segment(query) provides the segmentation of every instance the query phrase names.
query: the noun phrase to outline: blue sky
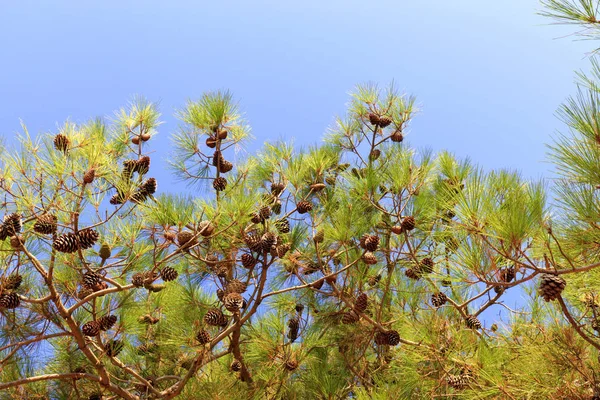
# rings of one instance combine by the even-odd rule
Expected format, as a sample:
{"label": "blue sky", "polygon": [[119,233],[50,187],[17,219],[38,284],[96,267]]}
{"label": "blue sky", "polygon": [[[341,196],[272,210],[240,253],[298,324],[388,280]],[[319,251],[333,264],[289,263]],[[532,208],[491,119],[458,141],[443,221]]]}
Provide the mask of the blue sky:
{"label": "blue sky", "polygon": [[33,133],[52,131],[67,118],[80,123],[94,116],[108,116],[137,93],[160,103],[164,122],[154,146],[156,163],[167,156],[168,134],[176,130],[174,110],[208,90],[230,89],[239,100],[256,136],[255,149],[267,140],[296,138],[297,144],[316,144],[337,113],[343,113],[349,91],[358,83],[372,81],[385,85],[394,80],[399,88],[416,95],[423,110],[413,123],[409,140],[414,146],[449,150],[460,156],[469,156],[485,168],[512,167],[531,177],[547,176],[551,166],[543,162],[549,136],[562,125],[553,114],[565,97],[574,91],[573,70],[588,67],[587,53],[593,44],[558,38],[570,31],[534,14],[540,7],[536,0],[381,1],[205,1],[38,1],[0,2],[0,40],[3,46],[0,67],[0,134],[9,138],[20,129],[21,118]]}
{"label": "blue sky", "polygon": [[586,69],[590,63],[586,56],[593,44],[561,37],[571,32],[567,28],[547,25],[550,21],[536,15],[538,0],[374,1],[203,1],[62,1],[0,1],[0,38],[2,53],[0,65],[0,135],[10,139],[19,130],[22,119],[32,134],[53,131],[67,118],[80,123],[97,116],[108,116],[138,93],[160,103],[164,123],[153,145],[153,171],[163,191],[170,188],[168,174],[155,167],[168,156],[168,135],[178,127],[173,112],[205,91],[227,88],[233,92],[252,127],[256,140],[248,150],[256,150],[265,140],[292,139],[303,145],[318,143],[336,115],[344,112],[349,92],[358,82],[377,82],[384,86],[394,80],[399,88],[416,95],[423,111],[415,120],[407,140],[415,146],[449,150],[462,157],[468,156],[486,169],[508,167],[521,170],[528,177],[550,176],[551,166],[545,160],[545,145],[553,132],[563,127],[553,114],[563,100],[574,91],[574,69]]}

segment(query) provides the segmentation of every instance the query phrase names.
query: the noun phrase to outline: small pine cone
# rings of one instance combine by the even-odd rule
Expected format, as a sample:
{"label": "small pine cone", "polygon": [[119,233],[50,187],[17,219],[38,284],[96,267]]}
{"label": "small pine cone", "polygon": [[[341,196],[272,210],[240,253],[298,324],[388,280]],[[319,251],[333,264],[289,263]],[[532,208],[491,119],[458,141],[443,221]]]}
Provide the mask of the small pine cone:
{"label": "small pine cone", "polygon": [[137,287],[139,287],[144,286],[145,276],[145,274],[143,273],[137,273],[132,276],[132,284]]}
{"label": "small pine cone", "polygon": [[79,235],[72,233],[65,233],[67,234],[60,235],[55,239],[52,246],[57,251],[64,253],[72,253],[77,251],[80,247],[79,239]]}
{"label": "small pine cone", "polygon": [[236,359],[234,359],[230,365],[230,367],[231,371],[235,372],[239,372],[242,368],[242,365],[240,361]]}
{"label": "small pine cone", "polygon": [[180,231],[177,235],[177,242],[180,247],[184,248],[188,248],[193,246],[198,243],[197,242],[197,238],[195,238],[195,234],[189,231]]}
{"label": "small pine cone", "polygon": [[398,234],[402,233],[402,227],[399,225],[394,225],[396,226],[392,226],[390,229],[394,234]]}
{"label": "small pine cone", "polygon": [[289,221],[286,217],[282,219],[278,220],[275,222],[275,226],[278,232],[281,233],[289,233],[290,231],[290,226]]}
{"label": "small pine cone", "polygon": [[282,207],[281,201],[277,200],[271,205],[271,210],[273,214],[280,214]]}
{"label": "small pine cone", "polygon": [[299,314],[301,314],[302,313],[304,309],[304,305],[300,303],[297,303],[295,307],[295,311]]}
{"label": "small pine cone", "polygon": [[70,143],[70,141],[67,136],[66,136],[62,134],[57,134],[54,139],[53,143],[56,150],[60,151],[65,152],[67,151]]}
{"label": "small pine cone", "polygon": [[145,314],[145,315],[138,317],[138,322],[142,324],[154,325],[160,321],[159,318],[153,317],[153,316],[149,314]]}
{"label": "small pine cone", "polygon": [[369,113],[368,118],[369,118],[369,122],[373,125],[378,126],[380,122],[380,118],[377,114],[373,113]]}
{"label": "small pine cone", "polygon": [[375,343],[378,345],[387,345],[388,343],[388,337],[385,331],[379,331],[375,334],[374,339]]}
{"label": "small pine cone", "polygon": [[366,293],[360,293],[357,297],[354,306],[354,310],[357,312],[361,313],[365,311],[367,309],[368,305],[368,297]]}
{"label": "small pine cone", "polygon": [[223,302],[225,307],[228,311],[233,312],[240,310],[243,306],[244,304],[244,300],[240,293],[230,293],[225,295]]}
{"label": "small pine cone", "polygon": [[390,117],[386,116],[383,116],[379,118],[379,126],[383,128],[387,127],[388,126],[392,123],[392,119]]}
{"label": "small pine cone", "polygon": [[248,269],[253,268],[256,264],[256,260],[252,255],[248,253],[244,253],[241,257],[241,261],[243,266]]}
{"label": "small pine cone", "polygon": [[212,235],[214,233],[215,229],[215,225],[211,222],[207,220],[203,220],[198,226],[198,230],[203,237],[208,237]]}
{"label": "small pine cone", "polygon": [[415,219],[413,216],[410,216],[406,217],[402,220],[401,225],[403,231],[410,231],[414,229],[415,227]]}
{"label": "small pine cone", "polygon": [[107,356],[112,357],[116,357],[122,350],[124,346],[123,342],[120,340],[108,340],[104,347],[107,355]]}
{"label": "small pine cone", "polygon": [[276,235],[271,232],[267,232],[261,236],[261,249],[264,251],[270,251],[271,247],[276,244],[277,240],[277,239]]}
{"label": "small pine cone", "polygon": [[556,275],[546,274],[542,274],[539,289],[540,294],[544,299],[547,302],[557,299],[566,286],[566,281],[561,277]]}
{"label": "small pine cone", "polygon": [[81,329],[82,333],[86,336],[88,336],[92,337],[98,335],[100,332],[100,324],[96,321],[91,321],[84,324]]}
{"label": "small pine cone", "polygon": [[22,226],[21,215],[16,213],[12,213],[4,216],[2,225],[3,225],[8,236],[13,236],[18,234],[21,232]]}
{"label": "small pine cone", "polygon": [[313,237],[313,241],[316,243],[322,243],[324,240],[324,231],[322,230],[318,230]]}
{"label": "small pine cone", "polygon": [[471,376],[467,374],[463,375],[449,375],[446,379],[447,385],[455,389],[462,389],[467,388],[470,380],[471,380]]}
{"label": "small pine cone", "polygon": [[431,295],[431,302],[434,307],[438,308],[445,304],[447,301],[447,297],[444,293],[440,292]]}
{"label": "small pine cone", "polygon": [[96,172],[94,168],[90,168],[87,172],[84,173],[83,178],[83,183],[86,184],[90,184],[94,181],[95,177],[95,172]]}
{"label": "small pine cone", "polygon": [[367,235],[364,242],[364,248],[368,251],[373,252],[377,250],[379,243],[379,237],[375,235]]}
{"label": "small pine cone", "polygon": [[401,130],[398,130],[394,131],[390,137],[390,138],[392,142],[396,142],[398,143],[403,141],[403,135]]}
{"label": "small pine cone", "polygon": [[300,325],[300,319],[296,317],[292,317],[288,322],[288,328],[289,328],[287,337],[293,342],[298,338],[299,329]]}
{"label": "small pine cone", "polygon": [[472,315],[468,315],[465,320],[465,322],[468,328],[475,330],[477,330],[481,328],[481,323],[476,317]]}
{"label": "small pine cone", "polygon": [[207,325],[214,326],[219,326],[222,324],[222,320],[224,317],[224,313],[223,315],[222,311],[217,308],[213,308],[208,310],[206,314],[204,315],[203,320]]}
{"label": "small pine cone", "polygon": [[386,332],[387,342],[387,344],[391,346],[395,346],[399,344],[400,342],[400,336],[398,332],[394,330],[390,330]]}
{"label": "small pine cone", "polygon": [[196,336],[196,340],[202,345],[209,343],[211,340],[210,334],[205,330],[202,330],[198,332]]}
{"label": "small pine cone", "polygon": [[19,306],[20,304],[20,298],[17,293],[12,292],[8,292],[10,293],[3,293],[0,297],[0,308],[13,309]]}
{"label": "small pine cone", "polygon": [[44,214],[38,217],[33,227],[34,231],[41,234],[52,234],[56,231],[57,225],[57,217],[54,215],[48,214]]}
{"label": "small pine cone", "polygon": [[230,172],[233,168],[233,164],[230,162],[222,158],[218,165],[218,171],[221,173],[225,173]]}
{"label": "small pine cone", "polygon": [[290,245],[288,244],[279,244],[281,245],[273,246],[272,249],[271,254],[273,257],[277,257],[281,258],[285,256],[290,249]]}
{"label": "small pine cone", "polygon": [[82,300],[93,293],[94,293],[94,290],[91,288],[83,287],[78,291],[77,296],[78,299]]}
{"label": "small pine cone", "polygon": [[262,246],[261,236],[260,236],[254,231],[249,231],[251,232],[247,232],[244,236],[244,240],[246,244],[251,251],[257,252],[261,252],[263,247]]}
{"label": "small pine cone", "polygon": [[[382,152],[378,149],[373,149],[369,154],[369,160],[374,161],[375,161],[380,158],[381,153]],[[384,192],[386,191],[384,190],[383,190]]]}
{"label": "small pine cone", "polygon": [[343,324],[353,324],[359,321],[360,317],[359,316],[356,312],[352,311],[348,312],[346,312],[342,314],[342,318],[341,320]]}
{"label": "small pine cone", "polygon": [[264,206],[260,208],[259,213],[263,220],[264,220],[268,219],[271,215],[271,208],[268,206]]}
{"label": "small pine cone", "polygon": [[124,204],[126,201],[127,200],[124,193],[117,191],[117,193],[110,198],[109,203],[113,205],[117,205]]}
{"label": "small pine cone", "polygon": [[19,288],[21,284],[23,279],[21,275],[16,273],[15,273],[3,279],[1,283],[0,288],[4,290],[15,290]]}
{"label": "small pine cone", "polygon": [[136,161],[133,168],[133,172],[137,172],[141,175],[142,175],[146,174],[149,170],[150,166],[150,157],[146,156],[144,156],[136,160]]}
{"label": "small pine cone", "polygon": [[216,267],[219,260],[217,256],[213,254],[208,254],[205,259],[207,267],[212,270]]}
{"label": "small pine cone", "polygon": [[17,236],[11,236],[10,240],[10,244],[13,250],[21,250],[24,242],[24,240],[23,236],[19,235],[15,235]]}
{"label": "small pine cone", "polygon": [[373,287],[374,286],[378,284],[381,279],[381,275],[379,274],[374,276],[369,277],[368,282],[369,286]]}
{"label": "small pine cone", "polygon": [[137,167],[137,160],[125,160],[123,163],[123,167],[122,172],[121,174],[124,179],[128,181],[130,180]]}
{"label": "small pine cone", "polygon": [[310,202],[306,201],[301,201],[297,203],[297,212],[300,214],[304,214],[311,211],[313,207],[313,206]]}
{"label": "small pine cone", "polygon": [[499,272],[499,276],[501,281],[507,283],[511,282],[515,277],[515,268],[513,267],[504,267],[506,268],[501,268]]}
{"label": "small pine cone", "polygon": [[293,371],[297,369],[299,365],[297,361],[294,359],[288,359],[284,364],[284,368],[289,371]]}
{"label": "small pine cone", "polygon": [[283,192],[285,189],[285,185],[282,183],[272,183],[271,186],[271,193],[276,196]]}
{"label": "small pine cone", "polygon": [[149,178],[143,182],[140,188],[143,193],[147,195],[151,195],[155,193],[157,189],[157,182],[155,178]]}
{"label": "small pine cone", "polygon": [[172,281],[178,278],[178,273],[174,268],[170,267],[164,267],[160,272],[161,278],[166,282]]}
{"label": "small pine cone", "polygon": [[220,164],[219,163],[223,160],[222,154],[220,150],[216,150],[213,155],[212,160],[212,165],[216,167]]}
{"label": "small pine cone", "polygon": [[78,232],[79,246],[82,250],[88,249],[92,247],[96,242],[98,240],[99,236],[98,232],[93,229],[89,228]]}
{"label": "small pine cone", "polygon": [[213,188],[217,191],[223,191],[226,189],[227,185],[227,181],[226,179],[222,177],[218,177],[213,180]]}
{"label": "small pine cone", "polygon": [[102,317],[101,317],[98,321],[100,328],[102,331],[106,331],[112,328],[117,321],[117,316],[113,315],[106,315]]}
{"label": "small pine cone", "polygon": [[93,272],[89,272],[83,275],[83,285],[84,287],[92,289],[101,283],[101,276],[97,273]]}
{"label": "small pine cone", "polygon": [[206,146],[210,148],[214,148],[216,147],[217,139],[213,136],[209,136],[206,140],[205,142]]}
{"label": "small pine cone", "polygon": [[247,288],[246,284],[237,279],[233,279],[227,283],[226,289],[226,293],[240,293],[240,294],[245,292]]}
{"label": "small pine cone", "polygon": [[421,260],[419,267],[421,273],[424,274],[428,274],[433,272],[434,264],[433,260],[428,257]]}
{"label": "small pine cone", "polygon": [[377,258],[372,252],[368,251],[364,253],[362,257],[363,262],[368,265],[373,265],[377,263]]}
{"label": "small pine cone", "polygon": [[421,271],[410,268],[405,271],[405,276],[409,278],[410,279],[416,280],[420,279],[421,275]]}
{"label": "small pine cone", "polygon": [[370,235],[366,233],[362,235],[359,240],[359,246],[363,249],[365,249],[366,244],[366,240]]}
{"label": "small pine cone", "polygon": [[251,222],[255,224],[258,224],[263,222],[264,220],[259,213],[252,213],[251,216]]}

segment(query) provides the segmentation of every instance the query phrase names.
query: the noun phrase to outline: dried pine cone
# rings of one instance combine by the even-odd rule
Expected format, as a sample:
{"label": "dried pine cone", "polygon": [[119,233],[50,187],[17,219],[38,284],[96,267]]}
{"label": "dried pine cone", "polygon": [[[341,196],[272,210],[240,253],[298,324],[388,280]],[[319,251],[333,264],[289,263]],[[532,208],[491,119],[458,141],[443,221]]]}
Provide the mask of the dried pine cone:
{"label": "dried pine cone", "polygon": [[117,321],[117,317],[114,315],[106,315],[102,317],[97,321],[99,324],[100,330],[105,331],[106,331],[112,328]]}
{"label": "dried pine cone", "polygon": [[406,217],[402,220],[401,225],[403,231],[409,231],[415,228],[415,220],[413,216],[409,216],[407,217]]}
{"label": "dried pine cone", "polygon": [[174,268],[170,267],[164,267],[161,271],[160,273],[161,277],[165,282],[172,281],[176,279],[177,279],[178,275],[177,271]]}
{"label": "dried pine cone", "polygon": [[67,136],[66,136],[62,134],[57,134],[54,139],[53,143],[56,150],[60,151],[65,152],[67,151],[70,143],[70,141]]}
{"label": "dried pine cone", "polygon": [[78,234],[79,247],[83,250],[91,248],[95,244],[99,237],[99,234],[93,229],[90,228],[79,231]]}
{"label": "dried pine cone", "polygon": [[367,309],[368,305],[368,297],[366,293],[360,293],[357,297],[354,306],[354,310],[360,313],[364,312]]}
{"label": "dried pine cone", "polygon": [[98,335],[100,332],[100,324],[96,321],[91,321],[84,324],[81,329],[82,333],[86,336],[90,336],[90,337]]}
{"label": "dried pine cone", "polygon": [[233,292],[235,293],[230,293],[225,295],[223,302],[225,307],[228,311],[233,312],[240,310],[243,306],[244,304],[244,300],[242,296],[238,293]]}
{"label": "dried pine cone", "polygon": [[311,211],[313,207],[313,206],[310,202],[306,201],[301,201],[297,203],[297,212],[300,214],[304,214]]}
{"label": "dried pine cone", "polygon": [[9,293],[4,293],[0,295],[0,308],[13,309],[19,306],[20,304],[20,298],[17,293],[11,292],[7,292]]}
{"label": "dried pine cone", "polygon": [[54,215],[48,214],[44,214],[39,216],[33,227],[34,231],[41,234],[52,234],[56,231],[57,223],[57,217]]}
{"label": "dried pine cone", "polygon": [[201,345],[203,345],[209,343],[211,340],[210,334],[205,330],[202,330],[197,333],[196,338]]}

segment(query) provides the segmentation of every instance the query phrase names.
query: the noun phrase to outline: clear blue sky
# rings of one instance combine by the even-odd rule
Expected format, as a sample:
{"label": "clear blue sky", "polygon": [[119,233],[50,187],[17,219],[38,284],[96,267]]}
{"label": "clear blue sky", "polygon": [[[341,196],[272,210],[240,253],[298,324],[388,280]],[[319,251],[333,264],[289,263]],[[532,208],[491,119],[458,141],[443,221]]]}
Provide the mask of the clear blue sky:
{"label": "clear blue sky", "polygon": [[468,156],[486,168],[515,167],[532,177],[547,175],[551,166],[545,163],[545,143],[560,124],[553,113],[568,94],[573,93],[573,70],[587,67],[586,53],[594,44],[557,38],[570,32],[534,14],[539,7],[538,0],[376,1],[174,1],[141,0],[65,1],[0,1],[0,37],[2,52],[0,67],[0,134],[9,137],[19,130],[21,118],[33,133],[52,131],[68,117],[79,123],[96,116],[108,116],[137,93],[160,102],[164,118],[159,141],[154,143],[157,158],[166,158],[167,135],[178,126],[172,111],[207,90],[230,89],[240,102],[256,137],[257,146],[270,139],[295,138],[298,144],[317,143],[335,115],[343,112],[349,91],[358,83],[372,81],[385,85],[393,80],[404,90],[417,96],[423,111],[415,120],[409,139],[414,146],[449,150],[461,156]]}

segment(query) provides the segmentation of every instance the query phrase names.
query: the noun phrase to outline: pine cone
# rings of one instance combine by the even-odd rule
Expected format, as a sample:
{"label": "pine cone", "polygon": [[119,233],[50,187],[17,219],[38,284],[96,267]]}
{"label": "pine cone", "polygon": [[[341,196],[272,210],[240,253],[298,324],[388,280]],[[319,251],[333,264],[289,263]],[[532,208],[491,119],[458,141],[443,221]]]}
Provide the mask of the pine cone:
{"label": "pine cone", "polygon": [[249,269],[255,266],[256,264],[256,260],[252,255],[248,253],[244,253],[243,255],[242,253],[241,260],[242,264],[245,268]]}
{"label": "pine cone", "polygon": [[227,283],[226,289],[226,293],[240,293],[240,294],[245,292],[247,288],[246,284],[237,279],[233,279]]}
{"label": "pine cone", "polygon": [[368,117],[371,124],[375,126],[378,126],[380,122],[380,118],[377,114],[373,113],[369,113]]}
{"label": "pine cone", "polygon": [[288,328],[289,328],[287,337],[293,342],[297,339],[299,331],[300,323],[300,322],[299,318],[295,317],[289,319],[288,324]]}
{"label": "pine cone", "polygon": [[262,235],[261,240],[261,250],[264,251],[270,251],[271,247],[277,242],[277,238],[276,235],[271,232],[267,232]]}
{"label": "pine cone", "polygon": [[198,226],[198,230],[203,237],[207,237],[211,236],[214,232],[215,231],[215,227],[213,223],[207,220],[203,220]]}
{"label": "pine cone", "polygon": [[410,216],[406,217],[402,220],[401,225],[403,231],[410,231],[414,229],[415,227],[415,219],[413,216]]}
{"label": "pine cone", "polygon": [[310,202],[306,201],[301,201],[297,203],[297,212],[300,214],[304,214],[311,211],[313,207],[313,206]]}
{"label": "pine cone", "polygon": [[223,319],[224,318],[225,318],[224,314],[220,310],[216,308],[213,308],[208,310],[203,319],[206,324],[212,326],[221,326]]}
{"label": "pine cone", "polygon": [[392,142],[396,142],[398,143],[403,141],[403,135],[401,130],[398,130],[394,131],[390,137],[390,138]]}
{"label": "pine cone", "polygon": [[318,230],[313,237],[313,241],[316,243],[322,243],[324,240],[324,232],[321,228],[321,230]]}
{"label": "pine cone", "polygon": [[23,279],[21,275],[16,273],[15,273],[3,279],[1,282],[0,288],[3,290],[14,290],[18,289],[21,284]]}
{"label": "pine cone", "polygon": [[230,162],[224,159],[222,159],[219,163],[217,168],[220,173],[225,173],[230,172],[233,168],[233,164]]}
{"label": "pine cone", "polygon": [[72,253],[77,251],[80,247],[79,239],[79,235],[72,233],[65,233],[67,234],[60,235],[55,239],[52,246],[57,251],[64,253]]}
{"label": "pine cone", "polygon": [[238,293],[233,292],[235,293],[229,293],[225,295],[223,302],[225,307],[228,311],[233,312],[240,310],[243,306],[244,304],[244,300],[242,296]]}
{"label": "pine cone", "polygon": [[261,236],[260,236],[254,231],[250,231],[245,234],[244,239],[245,242],[249,249],[254,252],[261,252],[262,250],[262,245]]}
{"label": "pine cone", "polygon": [[9,293],[4,293],[0,295],[0,308],[13,309],[19,306],[20,304],[20,298],[17,293],[11,292],[7,292]]}
{"label": "pine cone", "polygon": [[353,311],[349,311],[342,314],[342,323],[345,324],[353,324],[359,321],[360,317],[357,313]]}
{"label": "pine cone", "polygon": [[440,292],[431,295],[431,302],[434,307],[438,308],[445,304],[447,301],[447,297],[444,293]]}
{"label": "pine cone", "polygon": [[433,260],[428,257],[421,260],[420,265],[420,272],[423,274],[428,274],[433,272],[434,264]]}
{"label": "pine cone", "polygon": [[448,386],[449,386],[456,389],[463,389],[467,387],[468,387],[469,381],[471,380],[471,376],[467,374],[463,375],[449,375],[446,379]]}
{"label": "pine cone", "polygon": [[213,180],[213,188],[217,191],[223,191],[226,189],[227,185],[227,181],[226,179],[222,177],[218,177]]}
{"label": "pine cone", "polygon": [[354,306],[354,310],[357,312],[361,313],[365,311],[367,309],[368,305],[368,297],[366,293],[360,293],[357,297]]}
{"label": "pine cone", "polygon": [[379,123],[378,125],[383,128],[384,128],[388,126],[392,123],[392,119],[390,117],[386,116],[381,116],[379,119]]}
{"label": "pine cone", "polygon": [[111,340],[107,341],[104,347],[107,356],[112,357],[116,357],[122,350],[124,346],[123,342],[120,340]]}
{"label": "pine cone", "polygon": [[117,321],[117,317],[114,315],[106,315],[102,317],[97,321],[101,331],[106,331],[112,328]]}
{"label": "pine cone", "polygon": [[193,246],[197,244],[197,238],[195,238],[195,234],[189,231],[180,231],[177,235],[177,241],[180,247],[185,249]]}
{"label": "pine cone", "polygon": [[100,332],[100,324],[96,321],[91,321],[84,324],[81,329],[82,333],[86,336],[88,336],[92,337],[98,335]]}
{"label": "pine cone", "polygon": [[85,298],[95,292],[94,291],[94,290],[90,288],[84,287],[80,289],[77,294],[77,298],[78,298],[81,300],[85,299]]}
{"label": "pine cone", "polygon": [[388,337],[385,331],[379,331],[375,333],[374,340],[377,345],[387,345],[388,343]]}
{"label": "pine cone", "polygon": [[544,299],[547,302],[557,299],[560,295],[564,289],[566,285],[566,281],[561,277],[556,275],[546,274],[542,274],[540,278],[541,279],[540,284],[539,290],[540,294]]}
{"label": "pine cone", "polygon": [[421,275],[420,269],[419,271],[417,271],[411,268],[410,268],[405,271],[405,276],[409,278],[410,279],[416,280],[420,279]]}
{"label": "pine cone", "polygon": [[12,236],[18,235],[21,231],[22,227],[21,215],[16,213],[12,213],[5,216],[2,224],[4,228],[7,235]]}
{"label": "pine cone", "polygon": [[278,232],[281,233],[289,233],[290,231],[290,226],[289,222],[287,218],[283,218],[283,219],[278,220],[275,222],[275,226]]}
{"label": "pine cone", "polygon": [[53,142],[54,144],[55,149],[59,151],[66,152],[70,143],[70,141],[67,136],[66,136],[62,134],[57,134],[55,137]]}
{"label": "pine cone", "polygon": [[79,247],[83,250],[91,248],[95,244],[99,237],[99,234],[93,229],[90,228],[79,231],[78,234]]}
{"label": "pine cone", "polygon": [[94,168],[90,168],[83,176],[83,183],[86,184],[91,184],[95,178],[95,172],[96,172]]}
{"label": "pine cone", "polygon": [[236,359],[234,359],[231,364],[230,367],[231,371],[235,372],[239,372],[242,368],[242,365],[240,361]]}
{"label": "pine cone", "polygon": [[501,281],[507,283],[511,282],[515,277],[515,268],[513,267],[504,267],[506,268],[501,268],[499,272],[499,276]]}
{"label": "pine cone", "polygon": [[377,258],[372,252],[368,251],[364,253],[362,257],[363,262],[368,265],[373,265],[377,263]]}
{"label": "pine cone", "polygon": [[146,174],[149,170],[150,164],[150,157],[146,156],[144,156],[136,160],[136,161],[133,167],[133,172],[136,172],[142,175]]}
{"label": "pine cone", "polygon": [[272,183],[271,186],[271,193],[276,196],[277,196],[285,190],[285,185],[282,183]]}
{"label": "pine cone", "polygon": [[263,220],[270,218],[271,214],[271,208],[267,206],[264,206],[260,208],[259,213]]}
{"label": "pine cone", "polygon": [[202,330],[198,332],[196,336],[197,341],[202,345],[209,343],[210,343],[211,339],[210,335],[206,330]]}
{"label": "pine cone", "polygon": [[34,231],[41,234],[52,234],[56,231],[57,225],[57,217],[54,215],[48,214],[44,214],[38,217],[33,227]]}
{"label": "pine cone", "polygon": [[364,240],[364,248],[368,251],[373,252],[377,250],[379,243],[379,237],[375,235],[367,235],[367,236]]}
{"label": "pine cone", "polygon": [[296,359],[288,359],[284,364],[284,368],[289,371],[293,371],[297,369],[299,365]]}
{"label": "pine cone", "polygon": [[166,282],[175,280],[178,276],[178,273],[174,268],[170,267],[165,267],[161,270],[160,274],[162,279]]}
{"label": "pine cone", "polygon": [[83,286],[87,288],[92,289],[101,283],[101,276],[97,273],[93,272],[89,272],[83,275]]}
{"label": "pine cone", "polygon": [[465,320],[467,327],[474,330],[477,330],[481,328],[481,324],[480,322],[475,316],[471,315],[467,315],[466,319]]}
{"label": "pine cone", "polygon": [[395,346],[399,344],[400,342],[400,336],[398,332],[394,330],[390,330],[386,332],[387,340],[387,344],[391,346]]}

